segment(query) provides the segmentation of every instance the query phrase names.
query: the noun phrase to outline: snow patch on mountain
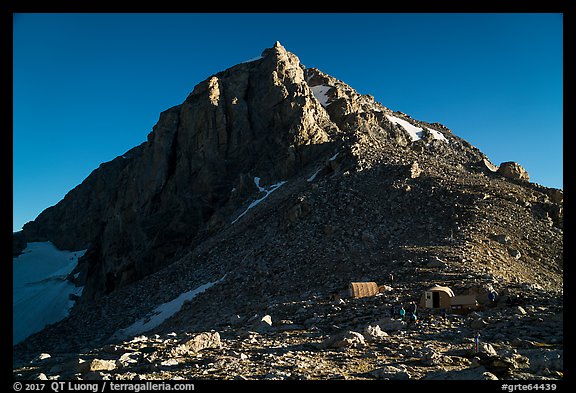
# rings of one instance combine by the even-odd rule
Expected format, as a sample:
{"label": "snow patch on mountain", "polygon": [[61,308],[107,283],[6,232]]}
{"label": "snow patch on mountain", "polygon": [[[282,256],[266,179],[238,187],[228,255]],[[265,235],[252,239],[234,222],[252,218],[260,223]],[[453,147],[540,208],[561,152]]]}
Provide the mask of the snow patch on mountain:
{"label": "snow patch on mountain", "polygon": [[171,301],[162,304],[155,308],[150,314],[134,323],[127,328],[118,330],[112,337],[112,339],[126,339],[148,331],[159,326],[165,321],[179,312],[185,302],[190,301],[198,295],[214,285],[223,281],[226,276],[225,276],[214,282],[209,282],[189,291],[183,293]]}
{"label": "snow patch on mountain", "polygon": [[323,168],[324,167],[321,167],[315,171],[316,172],[312,174],[307,180],[309,182],[310,182],[314,181],[316,177],[320,172]]}
{"label": "snow patch on mountain", "polygon": [[[413,142],[422,139],[424,131],[424,129],[416,126],[407,121],[391,115],[386,115],[387,118],[392,122],[399,125],[407,131],[411,138]],[[447,138],[440,132],[436,130],[429,128],[425,129],[431,134],[434,139],[440,140],[448,143]]]}
{"label": "snow patch on mountain", "polygon": [[66,279],[76,266],[80,257],[87,251],[67,251],[59,250],[50,242],[30,242],[21,255],[13,259],[13,346],[31,335],[44,329],[47,325],[55,323],[67,317],[75,301],[70,299],[71,295],[80,296],[84,287],[77,287]]}
{"label": "snow patch on mountain", "polygon": [[281,181],[275,184],[271,185],[268,190],[260,186],[260,178],[255,176],[254,182],[260,192],[265,192],[264,196],[252,202],[243,213],[238,216],[231,224],[233,224],[246,214],[248,211],[256,206],[265,199],[273,192],[282,186],[287,181]]}
{"label": "snow patch on mountain", "polygon": [[323,107],[325,107],[330,104],[328,102],[329,96],[328,98],[327,93],[331,88],[332,90],[332,86],[322,85],[319,85],[311,87],[311,89],[315,97],[316,97]]}
{"label": "snow patch on mountain", "polygon": [[427,130],[431,133],[434,138],[435,139],[444,141],[448,143],[448,139],[440,132],[430,128],[427,128]]}
{"label": "snow patch on mountain", "polygon": [[415,126],[407,121],[390,115],[385,116],[392,122],[399,125],[407,131],[411,138],[413,142],[422,139],[423,133],[423,129]]}

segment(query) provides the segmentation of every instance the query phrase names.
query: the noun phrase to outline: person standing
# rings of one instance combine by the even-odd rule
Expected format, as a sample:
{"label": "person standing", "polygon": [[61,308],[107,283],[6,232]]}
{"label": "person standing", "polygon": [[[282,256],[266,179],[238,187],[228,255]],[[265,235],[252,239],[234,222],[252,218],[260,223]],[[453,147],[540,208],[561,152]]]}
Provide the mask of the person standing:
{"label": "person standing", "polygon": [[479,348],[480,334],[481,333],[477,332],[474,338],[474,347],[475,353],[477,353],[479,352]]}
{"label": "person standing", "polygon": [[399,311],[400,318],[403,320],[406,313],[406,311],[402,305]]}

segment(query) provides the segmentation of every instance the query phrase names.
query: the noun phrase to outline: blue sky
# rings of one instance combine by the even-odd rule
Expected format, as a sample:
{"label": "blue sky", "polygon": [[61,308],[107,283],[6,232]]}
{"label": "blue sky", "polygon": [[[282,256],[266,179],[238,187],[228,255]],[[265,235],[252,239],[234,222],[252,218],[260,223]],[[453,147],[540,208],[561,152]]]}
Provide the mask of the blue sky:
{"label": "blue sky", "polygon": [[563,74],[562,14],[531,13],[513,14],[354,14],[14,14],[13,87],[14,118],[13,139],[13,230],[20,230],[23,224],[34,219],[44,209],[55,204],[102,163],[112,159],[144,141],[163,110],[181,103],[197,84],[212,74],[257,56],[277,40],[298,56],[304,65],[317,68],[347,83],[362,94],[371,94],[386,107],[404,112],[419,120],[442,123],[485,153],[497,165],[504,161],[517,161],[527,169],[533,181],[548,187],[563,188]]}

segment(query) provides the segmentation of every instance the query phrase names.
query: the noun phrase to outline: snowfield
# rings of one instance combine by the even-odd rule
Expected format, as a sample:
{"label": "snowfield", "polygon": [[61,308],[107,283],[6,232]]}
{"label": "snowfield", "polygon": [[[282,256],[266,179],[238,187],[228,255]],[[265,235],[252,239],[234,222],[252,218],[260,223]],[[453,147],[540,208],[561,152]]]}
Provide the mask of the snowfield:
{"label": "snowfield", "polygon": [[59,321],[67,317],[74,301],[70,299],[70,295],[81,295],[83,287],[77,287],[65,279],[76,267],[79,258],[87,251],[65,251],[59,250],[50,242],[31,242],[19,257],[13,259],[13,345],[22,341],[32,334],[40,331],[48,325]]}

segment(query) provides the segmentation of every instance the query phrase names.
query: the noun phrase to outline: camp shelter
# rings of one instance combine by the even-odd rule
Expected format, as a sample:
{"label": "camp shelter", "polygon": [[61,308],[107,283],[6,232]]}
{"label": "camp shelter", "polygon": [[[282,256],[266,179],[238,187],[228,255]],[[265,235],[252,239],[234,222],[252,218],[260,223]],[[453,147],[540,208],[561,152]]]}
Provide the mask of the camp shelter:
{"label": "camp shelter", "polygon": [[465,313],[474,310],[478,309],[478,303],[475,295],[460,295],[452,297],[450,300],[451,304],[451,311],[458,313]]}
{"label": "camp shelter", "polygon": [[351,282],[349,287],[350,293],[350,297],[355,298],[359,298],[373,296],[379,293],[379,287],[376,282]]}
{"label": "camp shelter", "polygon": [[447,310],[451,309],[451,299],[455,296],[453,290],[447,287],[436,285],[423,292],[420,301],[420,308],[426,308],[441,309],[443,308]]}

